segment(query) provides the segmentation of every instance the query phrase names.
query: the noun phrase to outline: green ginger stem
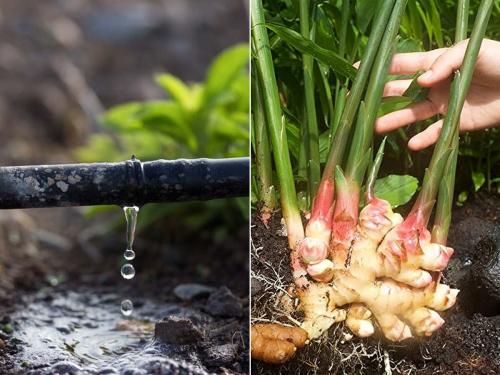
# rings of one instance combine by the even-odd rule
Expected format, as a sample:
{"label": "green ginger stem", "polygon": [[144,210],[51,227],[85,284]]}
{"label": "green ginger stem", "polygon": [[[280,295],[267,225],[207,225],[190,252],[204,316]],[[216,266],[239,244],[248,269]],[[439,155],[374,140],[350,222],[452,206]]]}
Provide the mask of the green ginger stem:
{"label": "green ginger stem", "polygon": [[481,44],[482,40],[484,36],[493,4],[493,0],[483,0],[479,7],[474,25],[461,68],[457,72],[450,88],[450,96],[447,113],[444,119],[442,130],[436,145],[428,168],[425,173],[424,180],[420,193],[412,209],[412,214],[417,214],[417,226],[426,226],[430,216],[432,209],[444,172],[447,163],[446,162],[452,148],[459,130],[459,119],[470,85],[475,65]]}
{"label": "green ginger stem", "polygon": [[290,248],[294,250],[299,242],[304,238],[304,231],[298,206],[288,145],[285,121],[281,107],[269,40],[265,24],[265,19],[262,0],[252,0],[251,5],[251,15],[252,36],[256,57],[255,62],[262,86],[262,91],[264,102],[268,132],[271,141],[274,159],[279,182],[280,198],[283,216],[285,220]]}
{"label": "green ginger stem", "polygon": [[[373,138],[373,127],[382,98],[383,91],[386,81],[389,68],[395,48],[395,43],[401,20],[406,6],[407,0],[397,0],[378,50],[370,75],[370,77],[364,100],[365,106],[363,115],[360,110],[358,117],[358,122],[356,126],[346,168],[346,178],[359,186],[360,186],[366,169],[366,165],[363,167],[358,161],[370,146]],[[359,121],[360,114],[363,118]]]}
{"label": "green ginger stem", "polygon": [[271,151],[266,126],[265,112],[258,75],[254,74],[252,78],[252,123],[254,132],[255,146],[255,159],[258,184],[259,200],[262,204],[261,211],[264,214],[270,214],[276,209],[276,201],[275,188],[273,182],[273,173],[272,168]]}
{"label": "green ginger stem", "polygon": [[[446,172],[441,182],[439,189],[436,207],[436,211],[432,233],[432,241],[442,244],[446,244],[451,221],[451,214],[454,196],[455,179],[459,148],[459,134],[457,131],[453,138],[452,145],[452,150],[446,165]],[[455,37],[455,44],[467,38],[469,0],[458,0],[458,6]],[[460,117],[455,115],[453,121],[460,121]]]}
{"label": "green ginger stem", "polygon": [[[318,129],[315,96],[315,86],[313,74],[314,66],[314,61],[312,56],[308,54],[302,54],[303,69],[304,89],[307,133],[307,159],[308,181],[309,194],[311,198],[315,196],[317,191],[321,176],[320,166],[319,145]],[[313,33],[311,33],[309,20],[310,16],[309,12],[310,4],[310,0],[300,0],[300,27],[302,36],[307,39],[312,39]]]}
{"label": "green ginger stem", "polygon": [[348,140],[355,116],[358,110],[362,95],[365,89],[367,80],[379,47],[380,43],[385,32],[388,21],[391,15],[395,0],[385,0],[382,4],[374,21],[368,44],[361,60],[361,63],[348,96],[337,128],[334,137],[322,178],[322,181],[332,180],[336,165],[341,163]]}

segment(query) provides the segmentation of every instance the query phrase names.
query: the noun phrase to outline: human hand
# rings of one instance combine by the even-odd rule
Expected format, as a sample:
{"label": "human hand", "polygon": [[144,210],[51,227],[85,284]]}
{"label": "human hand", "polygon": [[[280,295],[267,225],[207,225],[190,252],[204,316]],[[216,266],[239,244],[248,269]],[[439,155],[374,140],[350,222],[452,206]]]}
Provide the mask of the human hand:
{"label": "human hand", "polygon": [[[452,73],[461,66],[467,46],[468,39],[450,48],[443,48],[425,52],[395,54],[388,74],[414,74],[422,70],[427,71],[416,80],[420,86],[430,88],[428,96],[425,100],[380,117],[376,120],[375,128],[378,133],[385,133],[415,122],[427,119],[438,114],[444,115],[447,110]],[[479,130],[500,124],[500,65],[498,61],[500,54],[500,42],[484,39],[480,50],[469,91],[464,104],[460,119],[460,128],[461,132]],[[443,124],[443,120],[439,120],[409,140],[408,147],[413,150],[421,150],[436,142]],[[411,80],[396,80],[387,83],[384,89],[384,96],[401,96],[410,85]]]}

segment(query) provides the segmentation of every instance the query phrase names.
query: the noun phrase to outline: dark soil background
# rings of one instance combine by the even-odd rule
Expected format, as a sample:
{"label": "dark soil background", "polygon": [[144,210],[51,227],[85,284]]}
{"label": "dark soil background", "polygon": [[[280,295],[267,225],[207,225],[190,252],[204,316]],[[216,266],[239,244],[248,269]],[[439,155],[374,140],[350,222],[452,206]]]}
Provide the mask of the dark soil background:
{"label": "dark soil background", "polygon": [[[167,71],[187,81],[203,80],[207,65],[220,51],[236,43],[248,41],[248,5],[246,1],[228,0],[205,1],[197,0],[102,0],[90,1],[80,0],[20,1],[0,0],[0,165],[17,165],[73,162],[74,148],[83,145],[90,134],[102,130],[97,118],[110,106],[127,101],[162,98],[164,94],[154,83],[153,74]],[[113,230],[106,215],[86,219],[84,208],[63,208],[0,212],[0,354],[0,373],[51,373],[48,367],[36,370],[26,363],[21,371],[17,360],[25,344],[14,339],[21,323],[12,318],[18,312],[28,308],[28,301],[49,301],[53,295],[64,295],[71,291],[89,296],[113,293],[118,301],[125,295],[135,297],[136,303],[150,299],[159,307],[173,303],[207,314],[208,294],[196,299],[182,301],[171,292],[176,286],[186,283],[198,283],[215,289],[226,286],[242,312],[232,317],[213,316],[211,327],[228,325],[233,328],[221,339],[212,339],[188,350],[206,353],[202,345],[236,343],[237,352],[225,361],[205,361],[206,356],[200,355],[200,372],[248,373],[247,339],[248,273],[248,229],[245,225],[217,244],[209,227],[189,239],[169,238],[169,227],[157,227],[136,237],[136,277],[131,281],[122,280],[119,273],[125,242],[125,229]]]}
{"label": "dark soil background", "polygon": [[[498,287],[486,293],[486,287],[476,275],[482,275],[484,263],[498,264],[500,252],[500,196],[481,193],[461,207],[455,208],[448,242],[456,251],[444,275],[444,281],[448,284],[461,289],[457,303],[453,308],[442,314],[446,322],[442,329],[429,338],[413,340],[398,344],[393,344],[379,337],[365,339],[351,338],[348,329],[341,323],[331,329],[328,336],[305,347],[289,362],[281,366],[271,366],[252,360],[252,372],[259,374],[387,374],[389,366],[393,374],[498,374],[500,367],[500,309],[498,305]],[[280,314],[279,301],[280,292],[292,283],[286,237],[281,234],[280,213],[275,213],[267,229],[255,214],[252,223],[252,280],[252,317],[254,321],[274,320],[292,324],[285,316]]]}

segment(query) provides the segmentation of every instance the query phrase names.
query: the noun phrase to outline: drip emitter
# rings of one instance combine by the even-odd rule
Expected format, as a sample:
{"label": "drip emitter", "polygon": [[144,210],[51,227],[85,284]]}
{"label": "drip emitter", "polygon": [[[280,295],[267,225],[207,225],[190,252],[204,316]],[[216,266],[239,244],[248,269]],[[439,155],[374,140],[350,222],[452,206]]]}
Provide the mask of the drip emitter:
{"label": "drip emitter", "polygon": [[143,162],[133,157],[125,162],[111,163],[73,164],[0,167],[0,209],[102,205],[139,206],[147,203],[188,201],[249,196],[249,158],[160,160]]}

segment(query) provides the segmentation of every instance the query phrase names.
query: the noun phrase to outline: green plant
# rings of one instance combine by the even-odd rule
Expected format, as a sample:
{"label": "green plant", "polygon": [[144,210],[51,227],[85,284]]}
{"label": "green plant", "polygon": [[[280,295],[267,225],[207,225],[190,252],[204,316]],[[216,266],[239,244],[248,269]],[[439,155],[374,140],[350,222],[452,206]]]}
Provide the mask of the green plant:
{"label": "green plant", "polygon": [[[298,73],[302,66],[302,54],[309,54],[315,57],[314,80],[318,123],[320,162],[324,164],[345,104],[345,85],[338,83],[348,83],[354,76],[349,64],[360,59],[369,39],[367,33],[378,2],[366,0],[354,1],[337,1],[315,0],[311,15],[314,40],[309,40],[300,34],[300,2],[296,0],[281,0],[277,1],[264,1],[264,10],[270,32],[270,41],[274,57],[274,67],[284,102],[284,110],[291,158],[298,161],[294,172],[296,180],[303,181],[298,189],[300,207],[309,206],[310,191],[303,186],[307,178],[307,149],[299,140],[308,133],[301,133],[301,123],[305,122],[303,105],[305,101],[303,83]],[[421,51],[451,45],[455,41],[457,0],[408,0],[407,12],[403,15],[396,48],[397,52]],[[492,192],[500,192],[500,146],[500,130],[490,129],[460,137],[459,164],[463,172],[467,170],[466,177],[458,176],[457,189],[462,199],[482,189]],[[438,119],[437,117],[387,135],[388,146],[385,158],[392,167],[391,172],[423,178],[423,167],[430,159],[430,150],[417,153],[409,151],[406,145],[410,137]],[[424,98],[427,93],[415,84],[404,96],[383,98],[379,115],[399,109]],[[495,1],[490,22],[486,31],[486,37],[500,39],[500,5]],[[477,13],[480,0],[471,0],[466,17]],[[465,25],[466,33],[470,32],[471,25]],[[253,197],[259,196],[254,188]],[[381,141],[377,136],[376,143]],[[395,76],[390,79],[402,78]]]}
{"label": "green plant", "polygon": [[[208,69],[205,82],[188,84],[169,74],[156,75],[156,82],[168,94],[168,99],[151,101],[126,103],[112,108],[101,118],[107,132],[92,135],[87,146],[76,151],[77,160],[84,162],[109,161],[119,161],[129,159],[133,153],[143,161],[158,159],[195,158],[203,157],[214,158],[248,156],[249,85],[248,66],[249,53],[247,44],[241,44],[225,50],[216,58]],[[236,225],[246,223],[248,214],[247,205],[247,198],[197,203],[150,204],[143,208],[139,216],[138,231],[170,217],[183,217],[187,228],[193,232],[205,226],[215,226],[215,237],[222,237]],[[90,213],[102,211],[104,208],[94,208]],[[235,220],[236,216],[242,220]]]}
{"label": "green plant", "polygon": [[[462,204],[468,197],[482,189],[492,193],[500,193],[500,178],[497,171],[500,170],[500,131],[496,129],[490,129],[461,136],[458,162],[461,171],[457,181],[457,203]],[[462,25],[463,31],[461,38],[456,32],[460,27],[454,23],[456,11],[464,2],[460,0],[432,1],[409,0],[409,5],[414,11],[408,13],[403,21],[402,32],[407,40],[404,51],[410,51],[427,50],[450,45],[460,40],[471,31],[471,26],[466,22]],[[427,121],[422,122],[404,131],[400,130],[395,134],[389,136],[390,151],[387,156],[395,160],[405,160],[403,171],[407,173],[419,174],[421,167],[429,157],[429,151],[415,154],[407,151],[406,144],[410,136],[439,119],[434,118]],[[491,19],[486,32],[486,37],[498,40],[500,36],[500,3],[494,2]],[[467,9],[464,20],[469,16],[477,13],[480,4],[480,0],[469,0],[467,4]],[[396,106],[401,104],[401,99],[391,98],[390,101],[396,101]]]}
{"label": "green plant", "polygon": [[[353,75],[340,58],[344,58],[348,64],[360,60],[368,41],[367,32],[378,2],[369,0],[347,1],[338,0],[334,1],[316,0],[312,14],[315,37],[313,43],[300,37],[300,2],[296,0],[263,1],[269,29],[274,33],[270,36],[278,82],[288,105],[285,111],[288,131],[297,135],[288,139],[292,159],[300,159],[300,125],[303,121],[302,109],[298,103],[304,103],[302,81],[297,74],[302,64],[301,53],[307,52],[315,57],[317,64],[314,74],[317,100],[321,163],[325,162],[331,140],[344,106],[345,94],[343,85],[338,85],[347,77],[352,79]],[[407,10],[402,19],[396,51],[401,52],[424,51],[454,44],[456,27],[455,22],[458,0],[409,0]],[[500,192],[500,146],[500,132],[497,128],[461,136],[460,141],[459,164],[466,177],[458,176],[457,189],[464,196],[473,194],[482,189],[492,192]],[[430,159],[430,150],[417,153],[409,151],[406,145],[410,137],[439,118],[433,118],[388,135],[385,160],[393,166],[392,172],[413,175],[422,179],[423,167]],[[383,98],[380,115],[422,99],[426,94],[420,90],[408,92],[402,97]],[[494,2],[491,18],[485,37],[500,40],[500,3]],[[468,16],[476,14],[480,4],[480,0],[470,0]],[[296,179],[307,180],[300,163],[295,171]],[[299,192],[301,197],[309,197],[300,191],[304,189],[300,186]],[[470,33],[471,25],[466,25],[466,32]],[[332,71],[342,72],[338,78]]]}

